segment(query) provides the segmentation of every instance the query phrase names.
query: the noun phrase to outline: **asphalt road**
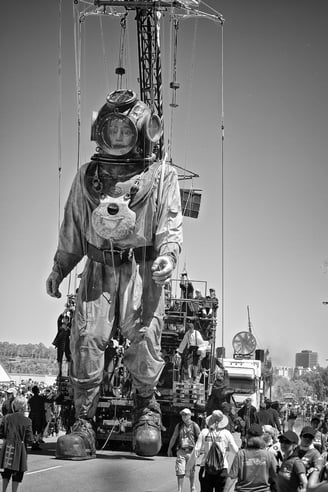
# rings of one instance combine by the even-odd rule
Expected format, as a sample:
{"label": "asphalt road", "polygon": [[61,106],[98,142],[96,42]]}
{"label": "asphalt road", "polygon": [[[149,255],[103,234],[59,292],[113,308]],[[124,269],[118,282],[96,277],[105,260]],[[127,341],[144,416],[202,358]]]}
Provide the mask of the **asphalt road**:
{"label": "asphalt road", "polygon": [[[24,476],[23,483],[19,488],[20,492],[58,492],[169,492],[175,492],[177,488],[175,472],[175,458],[170,458],[163,456],[158,456],[149,458],[139,457],[132,453],[106,450],[97,452],[97,458],[92,460],[75,461],[65,460],[59,460],[55,458],[55,448],[56,438],[48,438],[40,451],[30,451],[28,455],[28,470]],[[184,492],[190,491],[189,482],[186,478],[184,486]],[[197,490],[199,490],[199,485],[197,481]]]}
{"label": "asphalt road", "polygon": [[[175,492],[177,488],[175,472],[175,458],[169,458],[165,456],[157,456],[149,458],[136,456],[135,453],[110,450],[97,451],[97,458],[92,460],[75,461],[65,460],[59,460],[55,458],[56,437],[46,438],[46,443],[42,445],[42,451],[30,451],[28,455],[28,470],[25,474],[23,482],[19,488],[19,492],[144,492]],[[189,481],[186,477],[182,492],[190,492]],[[306,424],[298,419],[296,433]],[[196,481],[197,491],[201,490],[197,476]],[[236,442],[240,445],[239,434],[235,434]],[[198,466],[195,473],[198,474]]]}

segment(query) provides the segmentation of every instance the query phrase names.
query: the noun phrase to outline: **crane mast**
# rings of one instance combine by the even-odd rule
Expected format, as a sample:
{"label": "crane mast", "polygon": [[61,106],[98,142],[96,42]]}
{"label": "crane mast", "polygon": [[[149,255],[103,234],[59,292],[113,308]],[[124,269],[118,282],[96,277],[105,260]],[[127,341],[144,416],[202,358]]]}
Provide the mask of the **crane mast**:
{"label": "crane mast", "polygon": [[[136,8],[136,14],[138,45],[139,75],[140,98],[144,102],[157,113],[161,120],[163,126],[163,112],[162,89],[162,75],[159,36],[159,25],[158,12],[153,8],[146,9],[142,8]],[[163,135],[156,150],[155,148],[155,153],[159,159],[163,157]]]}

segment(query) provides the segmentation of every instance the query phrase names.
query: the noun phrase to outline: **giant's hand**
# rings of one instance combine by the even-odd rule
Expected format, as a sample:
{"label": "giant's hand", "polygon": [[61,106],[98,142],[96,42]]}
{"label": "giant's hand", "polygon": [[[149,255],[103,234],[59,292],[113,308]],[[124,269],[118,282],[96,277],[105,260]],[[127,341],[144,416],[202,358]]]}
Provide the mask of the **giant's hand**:
{"label": "giant's hand", "polygon": [[62,294],[59,290],[59,286],[61,282],[61,279],[59,274],[53,271],[49,276],[46,282],[46,288],[47,294],[51,296],[52,297],[60,298]]}
{"label": "giant's hand", "polygon": [[174,266],[172,259],[168,256],[163,255],[156,258],[152,266],[152,273],[153,271],[152,277],[155,283],[159,285],[164,285],[167,280],[172,276]]}

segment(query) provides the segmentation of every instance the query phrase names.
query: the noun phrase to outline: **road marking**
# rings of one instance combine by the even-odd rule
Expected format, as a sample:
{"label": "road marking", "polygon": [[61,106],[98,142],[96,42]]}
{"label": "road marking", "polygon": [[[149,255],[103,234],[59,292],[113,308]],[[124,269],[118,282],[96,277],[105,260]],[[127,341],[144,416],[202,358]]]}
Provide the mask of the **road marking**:
{"label": "road marking", "polygon": [[46,471],[51,470],[62,467],[63,466],[59,465],[57,466],[51,467],[44,469],[37,470],[32,472],[26,472],[25,475],[30,475],[43,472]]}

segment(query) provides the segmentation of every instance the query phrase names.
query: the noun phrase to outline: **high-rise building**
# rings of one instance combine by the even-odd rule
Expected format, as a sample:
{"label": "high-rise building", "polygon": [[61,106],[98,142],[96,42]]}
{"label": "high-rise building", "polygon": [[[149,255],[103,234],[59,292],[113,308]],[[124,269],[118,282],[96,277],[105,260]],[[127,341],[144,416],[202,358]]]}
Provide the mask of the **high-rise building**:
{"label": "high-rise building", "polygon": [[296,353],[295,363],[295,367],[311,368],[318,367],[318,353],[310,350],[303,350],[299,353]]}

